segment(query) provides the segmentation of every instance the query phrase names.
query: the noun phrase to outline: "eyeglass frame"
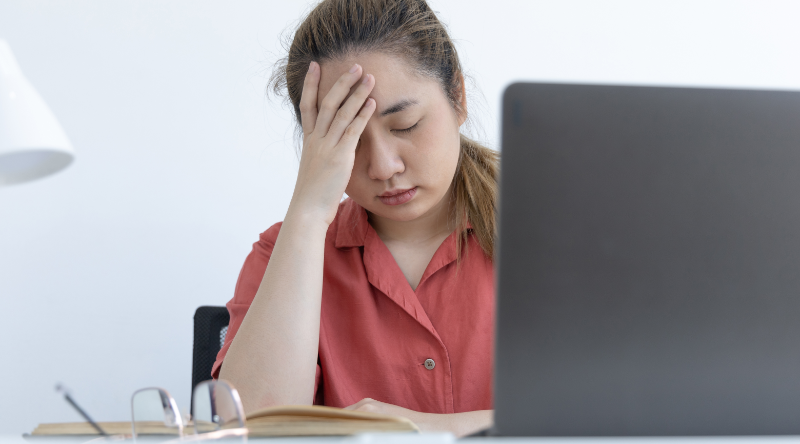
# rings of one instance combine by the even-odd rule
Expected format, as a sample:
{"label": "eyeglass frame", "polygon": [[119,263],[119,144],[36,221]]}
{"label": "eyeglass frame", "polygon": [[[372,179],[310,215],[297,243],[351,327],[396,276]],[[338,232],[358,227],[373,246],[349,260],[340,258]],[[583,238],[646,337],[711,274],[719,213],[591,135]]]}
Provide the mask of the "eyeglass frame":
{"label": "eyeglass frame", "polygon": [[[185,436],[184,429],[183,418],[175,400],[166,389],[159,387],[147,387],[135,391],[131,397],[131,417],[132,437],[135,443],[137,435],[135,429],[135,424],[133,400],[137,393],[148,390],[158,390],[166,395],[168,401],[170,406],[175,413],[176,421],[178,428],[178,438],[164,442],[166,443],[176,443],[181,442],[211,440],[232,437],[242,437],[244,442],[246,442],[249,431],[246,427],[245,416],[243,406],[237,389],[227,381],[219,379],[218,380],[210,379],[199,383],[193,388],[192,395],[202,385],[213,385],[222,384],[228,391],[234,403],[234,408],[238,417],[239,427],[234,428],[217,430],[203,433],[198,433],[196,418],[190,414],[194,435]],[[194,396],[192,396],[192,404],[189,411],[194,411]],[[212,419],[214,413],[215,403],[212,403]]]}
{"label": "eyeglass frame", "polygon": [[131,419],[132,437],[135,442],[137,437],[135,424],[136,422],[134,414],[134,401],[135,397],[138,393],[150,390],[156,390],[165,395],[170,408],[174,411],[175,417],[175,422],[177,426],[179,439],[182,439],[184,435],[184,429],[183,418],[175,400],[167,390],[160,387],[147,387],[136,390],[131,396]]}

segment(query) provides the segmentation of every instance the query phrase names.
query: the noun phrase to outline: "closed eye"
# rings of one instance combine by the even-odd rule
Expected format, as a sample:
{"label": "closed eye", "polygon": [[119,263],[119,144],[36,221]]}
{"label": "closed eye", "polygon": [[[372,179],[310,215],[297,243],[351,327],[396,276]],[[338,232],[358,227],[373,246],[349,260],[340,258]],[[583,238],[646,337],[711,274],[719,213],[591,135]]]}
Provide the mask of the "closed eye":
{"label": "closed eye", "polygon": [[393,131],[401,133],[406,133],[410,132],[416,128],[418,126],[419,122],[419,121],[410,127],[405,129],[397,129],[393,130]]}

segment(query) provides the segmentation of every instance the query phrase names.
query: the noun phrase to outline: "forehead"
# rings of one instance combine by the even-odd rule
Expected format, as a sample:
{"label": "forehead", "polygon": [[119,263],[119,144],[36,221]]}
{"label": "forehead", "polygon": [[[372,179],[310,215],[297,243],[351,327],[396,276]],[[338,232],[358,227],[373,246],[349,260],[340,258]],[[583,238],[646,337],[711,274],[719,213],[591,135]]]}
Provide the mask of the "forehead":
{"label": "forehead", "polygon": [[[356,63],[362,66],[364,75],[371,74],[375,77],[375,85],[370,95],[376,102],[378,110],[382,109],[398,100],[412,97],[420,99],[429,98],[434,89],[439,89],[438,83],[434,80],[416,73],[411,66],[403,58],[380,53],[365,53],[346,57],[342,59],[325,61],[320,63],[320,70],[321,74],[317,100],[318,107],[339,78],[345,73]],[[351,94],[360,83],[356,83],[351,89]]]}

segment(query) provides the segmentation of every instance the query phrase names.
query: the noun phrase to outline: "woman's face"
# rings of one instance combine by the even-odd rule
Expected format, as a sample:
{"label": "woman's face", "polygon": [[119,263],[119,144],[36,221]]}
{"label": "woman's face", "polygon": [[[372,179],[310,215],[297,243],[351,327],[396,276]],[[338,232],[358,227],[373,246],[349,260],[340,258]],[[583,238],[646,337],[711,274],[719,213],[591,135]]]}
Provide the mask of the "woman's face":
{"label": "woman's face", "polygon": [[318,99],[318,107],[338,78],[356,63],[362,65],[364,74],[373,74],[376,83],[370,96],[376,100],[376,110],[366,126],[356,150],[353,171],[345,193],[373,215],[396,221],[410,221],[423,216],[436,216],[447,210],[447,196],[457,166],[460,148],[459,129],[464,119],[457,114],[446,97],[439,83],[430,78],[414,73],[403,59],[379,53],[368,53],[338,61],[322,62]]}

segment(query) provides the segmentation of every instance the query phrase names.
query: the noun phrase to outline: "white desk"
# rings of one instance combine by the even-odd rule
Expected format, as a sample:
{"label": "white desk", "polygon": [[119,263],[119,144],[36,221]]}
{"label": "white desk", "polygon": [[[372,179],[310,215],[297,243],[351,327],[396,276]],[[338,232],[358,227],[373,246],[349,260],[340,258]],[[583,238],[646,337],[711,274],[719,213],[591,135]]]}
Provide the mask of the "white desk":
{"label": "white desk", "polygon": [[[632,444],[800,444],[800,436],[768,436],[766,437],[629,437],[611,438],[607,437],[587,438],[508,438],[486,437],[466,438],[455,441],[467,444],[609,444],[613,443]],[[436,435],[418,434],[405,434],[401,435],[389,434],[368,435],[347,437],[321,437],[269,438],[251,438],[248,440],[266,444],[442,444],[456,442]],[[0,444],[30,444],[35,441],[26,440],[20,435],[0,435]],[[68,438],[47,437],[36,439],[41,440],[42,444],[75,444],[82,441]],[[132,443],[129,441],[106,441],[110,443]],[[159,442],[152,440],[143,440],[140,444]],[[233,443],[242,441],[229,441]],[[215,441],[207,441],[211,444]]]}

